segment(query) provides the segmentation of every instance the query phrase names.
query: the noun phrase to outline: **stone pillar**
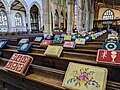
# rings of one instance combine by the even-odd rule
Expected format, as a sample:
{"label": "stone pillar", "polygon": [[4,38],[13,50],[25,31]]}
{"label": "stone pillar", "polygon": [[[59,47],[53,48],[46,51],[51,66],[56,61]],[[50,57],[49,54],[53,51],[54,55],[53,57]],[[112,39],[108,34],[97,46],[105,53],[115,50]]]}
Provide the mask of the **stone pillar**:
{"label": "stone pillar", "polygon": [[91,2],[91,6],[90,19],[90,30],[94,29],[93,28],[94,22],[94,8],[95,0],[92,0]]}
{"label": "stone pillar", "polygon": [[85,31],[88,31],[89,29],[89,8],[88,10],[89,6],[88,8],[89,4],[88,6],[88,0],[85,0]]}
{"label": "stone pillar", "polygon": [[10,10],[5,12],[7,13],[7,20],[8,30],[9,34],[11,32],[13,32],[12,27],[11,18],[11,14]]}
{"label": "stone pillar", "polygon": [[65,30],[66,26],[66,18],[67,17],[63,16],[63,27]]}
{"label": "stone pillar", "polygon": [[47,35],[52,35],[52,31],[51,20],[51,0],[43,0],[43,17],[44,21],[43,19],[44,23],[44,37]]}
{"label": "stone pillar", "polygon": [[68,6],[67,13],[67,34],[70,35],[72,34],[73,30],[73,22],[74,16],[73,18],[74,14],[73,16],[74,12],[74,9],[73,11],[74,7],[74,0],[67,0],[67,8]]}
{"label": "stone pillar", "polygon": [[31,23],[30,16],[30,12],[28,10],[26,13],[27,23],[27,27],[26,25],[27,29],[27,32],[30,33],[31,33],[32,29],[31,31]]}
{"label": "stone pillar", "polygon": [[58,13],[58,27],[59,31],[61,27],[61,15],[59,11]]}
{"label": "stone pillar", "polygon": [[82,4],[83,4],[82,0],[77,0],[77,21],[76,21],[78,33],[79,32],[83,29],[82,17],[83,19],[82,15],[83,17],[82,13],[83,15],[83,11]]}

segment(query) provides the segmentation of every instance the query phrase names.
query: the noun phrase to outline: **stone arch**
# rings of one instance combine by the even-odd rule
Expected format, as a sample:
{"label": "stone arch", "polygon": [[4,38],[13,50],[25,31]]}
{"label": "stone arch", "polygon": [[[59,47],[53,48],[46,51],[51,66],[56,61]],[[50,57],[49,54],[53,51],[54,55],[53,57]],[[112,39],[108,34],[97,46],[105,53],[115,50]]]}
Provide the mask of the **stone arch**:
{"label": "stone arch", "polygon": [[[26,2],[24,1],[26,0],[18,0],[24,7],[27,12],[28,10],[28,6]],[[11,0],[10,3],[10,9],[12,7],[12,3],[17,0]]]}
{"label": "stone arch", "polygon": [[1,1],[5,7],[5,10],[8,11],[9,11],[9,5],[7,1],[8,0],[1,0]]}
{"label": "stone arch", "polygon": [[29,12],[31,8],[34,4],[35,5],[38,7],[40,15],[41,13],[41,6],[37,1],[33,1],[30,5],[29,8]]}

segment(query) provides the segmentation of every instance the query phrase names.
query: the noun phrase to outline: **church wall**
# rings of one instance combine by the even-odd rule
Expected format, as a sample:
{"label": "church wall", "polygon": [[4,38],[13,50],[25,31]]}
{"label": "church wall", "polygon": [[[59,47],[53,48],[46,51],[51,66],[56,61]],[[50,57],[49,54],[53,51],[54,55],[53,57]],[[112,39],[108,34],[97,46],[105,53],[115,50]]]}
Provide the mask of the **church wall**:
{"label": "church wall", "polygon": [[[102,17],[105,11],[109,9],[110,8],[100,8],[99,13],[98,20],[102,20]],[[120,20],[120,11],[119,10],[111,9],[109,10],[112,10],[114,13],[114,17],[116,20],[116,17],[119,17]]]}
{"label": "church wall", "polygon": [[11,10],[11,17],[12,23],[12,27],[15,27],[15,14],[18,12],[22,15],[23,25],[23,27],[26,27],[26,24],[25,13],[23,12],[13,10]]}

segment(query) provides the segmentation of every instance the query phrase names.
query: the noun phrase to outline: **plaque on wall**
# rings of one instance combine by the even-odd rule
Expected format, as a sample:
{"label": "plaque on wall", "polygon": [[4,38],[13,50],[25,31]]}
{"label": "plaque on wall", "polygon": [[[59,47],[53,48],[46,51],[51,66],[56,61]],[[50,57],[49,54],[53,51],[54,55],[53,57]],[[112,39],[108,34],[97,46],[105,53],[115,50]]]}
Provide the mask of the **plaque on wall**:
{"label": "plaque on wall", "polygon": [[116,51],[110,50],[104,50],[100,49],[98,50],[97,59],[96,58],[97,62],[111,63],[116,64],[120,64],[120,56],[119,58],[120,54],[120,51],[114,50]]}
{"label": "plaque on wall", "polygon": [[107,72],[108,73],[107,69],[105,68],[98,67],[94,66],[87,65],[74,63],[70,62],[65,75],[62,86],[68,89],[75,90],[106,90]]}
{"label": "plaque on wall", "polygon": [[21,52],[30,52],[32,48],[32,44],[27,43],[23,43],[25,44],[21,44],[18,48],[18,51]]}
{"label": "plaque on wall", "polygon": [[53,46],[49,45],[46,50],[44,54],[47,56],[60,57],[61,53],[63,49],[63,47],[61,46]]}
{"label": "plaque on wall", "polygon": [[0,41],[0,49],[2,49],[6,48],[7,44],[7,41]]}
{"label": "plaque on wall", "polygon": [[15,55],[14,53],[8,62],[5,67],[5,69],[19,74],[22,75],[26,75],[26,73],[29,67],[33,60],[33,58],[32,57],[27,55],[17,54],[15,52]]}

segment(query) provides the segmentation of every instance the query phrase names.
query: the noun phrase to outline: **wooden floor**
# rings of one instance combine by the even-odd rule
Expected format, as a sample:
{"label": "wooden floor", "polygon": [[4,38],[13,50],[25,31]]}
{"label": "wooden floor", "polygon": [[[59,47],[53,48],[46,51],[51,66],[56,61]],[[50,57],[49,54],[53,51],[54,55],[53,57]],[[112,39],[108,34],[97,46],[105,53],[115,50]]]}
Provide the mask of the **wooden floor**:
{"label": "wooden floor", "polygon": [[[62,83],[65,73],[66,70],[69,63],[70,62],[74,62],[91,65],[103,67],[105,67],[109,70],[107,86],[107,90],[120,90],[120,82],[119,84],[120,78],[117,76],[119,76],[120,70],[120,66],[116,65],[106,64],[97,63],[96,60],[97,50],[102,48],[102,44],[106,38],[107,36],[107,34],[106,34],[95,40],[91,42],[87,42],[86,45],[77,45],[75,49],[64,49],[60,58],[48,57],[44,56],[45,48],[41,48],[39,45],[39,43],[33,42],[34,38],[36,37],[36,35],[27,35],[23,38],[29,38],[31,43],[33,44],[33,47],[31,52],[30,53],[26,53],[28,55],[31,55],[34,59],[33,63],[32,63],[28,72],[26,76],[24,77],[22,77],[14,73],[4,70],[4,66],[12,55],[14,53],[20,53],[20,52],[17,51],[18,45],[17,45],[21,37],[18,37],[16,36],[10,39],[6,38],[7,39],[9,40],[8,45],[9,46],[5,49],[1,49],[1,50],[3,53],[3,55],[1,59],[0,60],[0,88],[4,90],[6,88],[9,90],[63,90],[66,88],[62,87]],[[58,45],[62,46],[62,44],[56,44],[54,45]],[[42,35],[37,35],[37,36],[41,36]],[[26,54],[24,53],[22,53],[22,54]]]}

